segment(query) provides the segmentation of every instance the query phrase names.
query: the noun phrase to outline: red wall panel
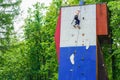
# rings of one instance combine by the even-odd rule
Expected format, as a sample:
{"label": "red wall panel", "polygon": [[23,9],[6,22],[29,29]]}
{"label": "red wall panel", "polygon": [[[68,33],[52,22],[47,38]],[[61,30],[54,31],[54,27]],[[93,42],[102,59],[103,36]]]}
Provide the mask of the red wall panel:
{"label": "red wall panel", "polygon": [[58,17],[57,25],[56,25],[55,38],[56,49],[58,61],[59,63],[59,59],[60,49],[60,32],[61,20],[61,9]]}
{"label": "red wall panel", "polygon": [[107,6],[104,2],[104,4],[97,4],[96,7],[96,23],[97,31],[97,35],[108,35],[108,30],[107,17]]}

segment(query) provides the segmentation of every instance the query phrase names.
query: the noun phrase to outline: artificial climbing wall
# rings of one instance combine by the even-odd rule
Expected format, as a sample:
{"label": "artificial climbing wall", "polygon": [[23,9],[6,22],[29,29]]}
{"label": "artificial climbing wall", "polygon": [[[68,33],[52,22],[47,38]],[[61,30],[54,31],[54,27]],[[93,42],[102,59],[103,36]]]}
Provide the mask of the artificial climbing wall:
{"label": "artificial climbing wall", "polygon": [[[84,6],[80,6],[66,7],[62,7],[61,9],[61,13],[60,36],[60,51],[59,72],[59,76],[58,80],[96,80],[96,5],[86,5]],[[80,21],[80,25],[79,23],[80,29],[77,27],[73,27],[73,26],[75,23],[74,17],[77,10],[81,11],[80,12],[78,17]]]}

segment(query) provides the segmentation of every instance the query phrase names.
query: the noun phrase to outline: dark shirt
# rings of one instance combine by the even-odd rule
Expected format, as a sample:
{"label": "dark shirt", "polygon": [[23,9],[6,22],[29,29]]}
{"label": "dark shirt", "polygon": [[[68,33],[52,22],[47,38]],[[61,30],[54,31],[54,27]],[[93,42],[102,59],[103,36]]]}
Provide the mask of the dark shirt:
{"label": "dark shirt", "polygon": [[75,24],[75,25],[79,24],[78,25],[80,24],[80,20],[78,19],[78,15],[76,15],[74,16]]}
{"label": "dark shirt", "polygon": [[78,15],[75,15],[74,18],[75,20],[79,20],[78,17]]}

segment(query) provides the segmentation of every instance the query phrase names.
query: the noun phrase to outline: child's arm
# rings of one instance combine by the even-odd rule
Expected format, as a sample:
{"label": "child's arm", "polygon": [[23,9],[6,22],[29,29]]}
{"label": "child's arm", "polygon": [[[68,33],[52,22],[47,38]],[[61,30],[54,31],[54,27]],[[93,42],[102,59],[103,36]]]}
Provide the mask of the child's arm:
{"label": "child's arm", "polygon": [[74,21],[74,18],[71,23],[72,25]]}

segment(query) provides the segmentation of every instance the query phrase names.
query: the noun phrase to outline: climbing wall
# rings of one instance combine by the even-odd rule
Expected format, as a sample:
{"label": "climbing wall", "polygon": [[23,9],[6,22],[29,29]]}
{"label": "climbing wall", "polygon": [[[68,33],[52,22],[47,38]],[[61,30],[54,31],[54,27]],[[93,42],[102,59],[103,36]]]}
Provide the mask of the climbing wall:
{"label": "climbing wall", "polygon": [[[84,6],[79,6],[67,7],[63,7],[61,8],[61,12],[60,17],[61,15],[60,31],[60,47],[59,64],[59,75],[58,80],[96,80],[96,5],[86,5]],[[75,22],[76,21],[73,21],[75,13],[78,9],[80,11],[79,15],[80,25],[79,23],[80,29],[77,26],[76,28],[74,27],[73,26]]]}

